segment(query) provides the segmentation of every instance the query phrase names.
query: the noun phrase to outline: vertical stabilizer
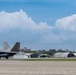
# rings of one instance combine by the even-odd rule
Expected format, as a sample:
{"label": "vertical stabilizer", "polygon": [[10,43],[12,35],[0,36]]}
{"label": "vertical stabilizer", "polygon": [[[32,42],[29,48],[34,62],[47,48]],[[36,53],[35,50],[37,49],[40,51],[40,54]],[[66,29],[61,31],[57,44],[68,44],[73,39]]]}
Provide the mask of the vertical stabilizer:
{"label": "vertical stabilizer", "polygon": [[18,52],[19,52],[20,48],[20,42],[16,42],[16,43],[11,50],[11,51]]}
{"label": "vertical stabilizer", "polygon": [[6,41],[5,43],[4,41],[3,45],[3,49],[6,50],[10,50],[11,48]]}

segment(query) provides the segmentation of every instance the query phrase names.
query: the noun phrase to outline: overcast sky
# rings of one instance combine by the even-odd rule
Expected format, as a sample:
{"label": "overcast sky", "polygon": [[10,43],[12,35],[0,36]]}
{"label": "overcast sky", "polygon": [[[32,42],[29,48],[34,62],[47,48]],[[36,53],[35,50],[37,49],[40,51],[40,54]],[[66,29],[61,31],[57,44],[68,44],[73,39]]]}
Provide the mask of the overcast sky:
{"label": "overcast sky", "polygon": [[0,0],[0,45],[4,42],[8,42],[12,47],[14,43],[18,41],[21,42],[21,46],[23,47],[27,47],[33,49],[53,49],[51,48],[58,49],[67,49],[76,50],[76,0]]}

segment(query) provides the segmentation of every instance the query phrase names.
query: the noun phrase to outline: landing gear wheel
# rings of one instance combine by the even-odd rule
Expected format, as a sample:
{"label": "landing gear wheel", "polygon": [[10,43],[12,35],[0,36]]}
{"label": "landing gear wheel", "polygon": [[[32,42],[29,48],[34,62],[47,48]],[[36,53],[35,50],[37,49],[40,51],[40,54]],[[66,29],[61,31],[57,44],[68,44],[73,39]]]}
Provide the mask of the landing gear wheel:
{"label": "landing gear wheel", "polygon": [[0,58],[1,60],[1,56]]}
{"label": "landing gear wheel", "polygon": [[8,57],[5,58],[8,59]]}

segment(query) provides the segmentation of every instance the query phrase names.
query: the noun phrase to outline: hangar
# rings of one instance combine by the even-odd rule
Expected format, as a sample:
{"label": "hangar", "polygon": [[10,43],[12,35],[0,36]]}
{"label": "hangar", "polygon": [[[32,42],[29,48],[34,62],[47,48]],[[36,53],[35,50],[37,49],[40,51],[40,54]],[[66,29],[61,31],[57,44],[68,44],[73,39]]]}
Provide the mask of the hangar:
{"label": "hangar", "polygon": [[27,58],[31,58],[31,54],[33,53],[28,53],[20,52],[18,53],[12,57],[15,58],[20,58],[18,59],[22,58],[20,59]]}
{"label": "hangar", "polygon": [[74,54],[70,52],[57,52],[59,53],[55,53],[54,56],[56,58],[63,58],[74,57]]}

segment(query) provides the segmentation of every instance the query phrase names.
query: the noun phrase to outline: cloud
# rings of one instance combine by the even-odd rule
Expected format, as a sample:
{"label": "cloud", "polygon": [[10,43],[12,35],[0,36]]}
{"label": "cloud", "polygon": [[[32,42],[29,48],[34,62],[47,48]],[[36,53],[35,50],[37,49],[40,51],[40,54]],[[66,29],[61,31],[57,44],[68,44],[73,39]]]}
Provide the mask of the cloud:
{"label": "cloud", "polygon": [[32,17],[30,17],[26,14],[27,13],[22,10],[21,10],[18,12],[9,13],[4,11],[0,12],[0,30],[1,32],[4,28],[6,30],[7,29],[11,29],[16,28],[25,29],[38,30],[46,30],[44,29],[48,30],[46,29],[51,29],[51,26],[49,26],[44,22],[40,22],[42,23],[37,24],[30,18]]}
{"label": "cloud", "polygon": [[[46,36],[46,34],[52,35],[51,34],[52,29],[53,31],[53,27],[46,24],[48,23],[44,22],[41,22],[38,24],[32,20],[32,18],[27,15],[26,12],[25,12],[22,10],[18,11],[20,12],[13,12],[11,13],[3,11],[0,12],[0,33],[1,37],[0,42],[4,41],[2,40],[7,41],[14,41],[12,42],[20,41],[25,43],[26,42],[28,44],[34,44],[34,45],[39,43],[46,43],[46,39],[43,39],[43,42],[42,42],[41,41],[42,37],[45,36]],[[49,38],[48,36],[47,39]],[[50,42],[49,40],[48,43]]]}
{"label": "cloud", "polygon": [[57,20],[55,24],[56,26],[56,28],[64,30],[75,31],[76,31],[76,14],[73,14],[73,15],[63,18]]}

